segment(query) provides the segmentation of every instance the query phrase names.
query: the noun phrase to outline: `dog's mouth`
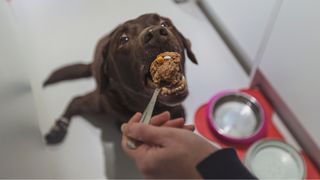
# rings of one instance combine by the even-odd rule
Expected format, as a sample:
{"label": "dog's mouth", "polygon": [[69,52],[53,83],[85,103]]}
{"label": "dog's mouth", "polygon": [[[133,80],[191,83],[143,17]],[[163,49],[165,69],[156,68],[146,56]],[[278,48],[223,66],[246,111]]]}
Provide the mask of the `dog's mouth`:
{"label": "dog's mouth", "polygon": [[145,85],[149,88],[153,89],[160,88],[160,93],[166,101],[173,101],[168,98],[174,96],[177,97],[181,97],[176,99],[177,102],[185,98],[187,94],[187,84],[185,76],[182,70],[181,55],[176,52],[164,52],[159,54],[156,58],[151,64],[148,72],[145,76]]}

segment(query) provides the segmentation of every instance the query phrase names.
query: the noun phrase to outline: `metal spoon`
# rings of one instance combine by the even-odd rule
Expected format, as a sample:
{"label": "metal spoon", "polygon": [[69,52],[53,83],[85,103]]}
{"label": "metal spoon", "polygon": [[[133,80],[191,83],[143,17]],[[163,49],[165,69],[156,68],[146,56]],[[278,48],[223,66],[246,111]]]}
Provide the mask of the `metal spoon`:
{"label": "metal spoon", "polygon": [[[149,103],[143,113],[139,122],[140,123],[145,124],[149,124],[151,119],[155,104],[160,91],[160,89],[158,88],[156,88]],[[142,143],[134,139],[130,138],[128,138],[127,144],[129,148],[134,149],[135,149]]]}

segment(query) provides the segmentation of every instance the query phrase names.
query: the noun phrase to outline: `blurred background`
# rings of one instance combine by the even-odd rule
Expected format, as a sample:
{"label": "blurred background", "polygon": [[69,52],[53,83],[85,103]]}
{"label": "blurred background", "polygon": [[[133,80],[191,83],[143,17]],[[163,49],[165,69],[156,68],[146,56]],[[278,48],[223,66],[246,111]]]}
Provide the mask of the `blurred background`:
{"label": "blurred background", "polygon": [[[190,94],[184,104],[187,111],[187,123],[192,124],[196,109],[208,101],[211,96],[222,90],[246,88],[256,83],[256,72],[262,73],[281,99],[290,110],[317,146],[317,152],[320,144],[319,121],[318,109],[320,105],[319,61],[320,33],[320,1],[314,0],[305,1],[295,0],[167,0],[68,0],[30,0],[26,1],[12,0],[0,0],[0,178],[137,178],[141,177],[131,161],[123,154],[119,143],[121,135],[108,115],[91,117],[74,117],[65,142],[56,146],[46,146],[43,137],[55,120],[63,111],[68,103],[73,97],[87,93],[96,87],[92,78],[58,84],[46,89],[42,88],[42,83],[53,70],[64,65],[79,62],[91,62],[97,40],[121,23],[145,13],[157,13],[170,18],[181,32],[191,40],[194,52],[199,62],[198,67],[188,61],[186,67]],[[273,117],[290,144],[301,149],[291,132],[276,113]],[[276,111],[281,114],[283,108],[277,106]]]}

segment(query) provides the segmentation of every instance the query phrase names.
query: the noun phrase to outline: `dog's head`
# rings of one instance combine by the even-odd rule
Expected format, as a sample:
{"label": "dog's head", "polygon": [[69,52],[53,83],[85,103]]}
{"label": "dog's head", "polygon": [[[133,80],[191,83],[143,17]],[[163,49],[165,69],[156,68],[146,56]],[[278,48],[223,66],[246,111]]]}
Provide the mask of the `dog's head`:
{"label": "dog's head", "polygon": [[[184,52],[186,52],[189,58],[193,63],[197,64],[197,61],[192,51],[190,42],[180,33],[169,19],[155,14],[146,14],[134,19],[126,22],[119,26],[109,34],[100,40],[97,46],[96,53],[96,68],[97,72],[96,76],[98,83],[98,87],[102,93],[108,86],[111,79],[115,82],[117,82],[126,90],[132,91],[150,97],[154,90],[149,69],[150,69],[151,64],[158,54],[165,52],[175,52],[180,54],[180,68],[179,72],[185,79],[185,57]],[[186,85],[182,88],[179,88],[172,93],[160,94],[157,100],[161,103],[169,106],[173,106],[182,102],[188,96],[188,89]],[[173,88],[177,88],[167,83],[165,85],[168,89]]]}

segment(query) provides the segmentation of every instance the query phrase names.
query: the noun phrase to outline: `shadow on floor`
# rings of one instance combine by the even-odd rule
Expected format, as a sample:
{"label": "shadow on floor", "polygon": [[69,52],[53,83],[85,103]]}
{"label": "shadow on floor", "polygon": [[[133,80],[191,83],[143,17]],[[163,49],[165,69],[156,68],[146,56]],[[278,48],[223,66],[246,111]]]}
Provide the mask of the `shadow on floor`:
{"label": "shadow on floor", "polygon": [[114,179],[129,179],[127,178],[141,179],[142,177],[134,163],[123,151],[121,145],[121,134],[119,125],[117,125],[116,120],[108,115],[84,115],[84,118],[88,120],[92,125],[101,130],[101,139],[103,144],[105,160],[105,173],[107,178]]}

